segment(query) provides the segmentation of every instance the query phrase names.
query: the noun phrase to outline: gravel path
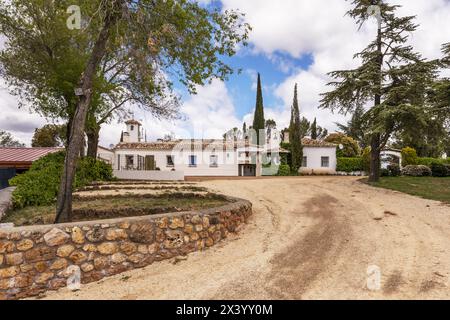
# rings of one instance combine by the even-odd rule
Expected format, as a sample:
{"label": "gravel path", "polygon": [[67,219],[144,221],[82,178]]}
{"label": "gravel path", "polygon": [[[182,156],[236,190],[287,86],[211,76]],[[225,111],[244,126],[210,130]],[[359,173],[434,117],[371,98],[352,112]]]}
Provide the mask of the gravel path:
{"label": "gravel path", "polygon": [[[249,224],[238,235],[219,245],[206,251],[189,255],[187,259],[159,262],[142,269],[132,271],[83,286],[80,291],[73,293],[65,289],[47,294],[47,299],[437,299],[450,298],[450,206],[437,202],[418,198],[393,191],[373,188],[362,184],[352,177],[300,177],[253,180],[206,181],[200,184],[216,191],[250,200],[254,206],[254,215]],[[381,273],[381,287],[374,291],[367,289],[368,266],[378,266]]]}

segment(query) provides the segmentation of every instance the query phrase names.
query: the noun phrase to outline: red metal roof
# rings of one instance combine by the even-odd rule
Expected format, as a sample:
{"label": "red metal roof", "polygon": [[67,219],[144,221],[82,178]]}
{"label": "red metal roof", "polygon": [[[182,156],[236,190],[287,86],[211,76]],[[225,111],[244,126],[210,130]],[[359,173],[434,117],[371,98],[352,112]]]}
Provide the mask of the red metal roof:
{"label": "red metal roof", "polygon": [[62,150],[62,148],[6,148],[0,147],[0,163],[9,163],[7,164],[16,163],[31,163],[50,153],[57,152]]}

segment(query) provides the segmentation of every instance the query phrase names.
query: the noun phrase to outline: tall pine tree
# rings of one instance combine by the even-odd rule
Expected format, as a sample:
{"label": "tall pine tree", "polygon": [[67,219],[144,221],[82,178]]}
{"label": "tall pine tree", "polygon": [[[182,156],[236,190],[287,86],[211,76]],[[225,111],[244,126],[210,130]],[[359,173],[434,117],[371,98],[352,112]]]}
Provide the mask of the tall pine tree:
{"label": "tall pine tree", "polygon": [[316,140],[317,140],[318,136],[317,127],[317,120],[315,117],[314,120],[311,126],[311,139]]}
{"label": "tall pine tree", "polygon": [[367,136],[365,131],[366,125],[364,117],[365,111],[363,106],[356,107],[350,120],[346,124],[336,123],[337,127],[341,131],[346,135],[356,140],[363,149],[370,145],[370,140]]}
{"label": "tall pine tree", "polygon": [[291,111],[291,115],[290,126],[289,130],[291,158],[292,168],[291,167],[292,172],[297,173],[300,168],[301,168],[303,156],[303,151],[301,139],[302,139],[301,132],[300,112],[299,109],[297,89],[297,83],[295,86],[293,103]]}
{"label": "tall pine tree", "polygon": [[256,134],[256,143],[259,145],[264,145],[265,143],[265,124],[264,111],[262,91],[261,80],[259,72],[258,74],[257,91],[256,104],[253,123],[253,129],[255,130]]}
{"label": "tall pine tree", "polygon": [[373,41],[362,51],[354,56],[362,61],[361,65],[353,70],[334,71],[329,74],[335,80],[328,84],[334,87],[333,91],[325,93],[321,102],[321,107],[339,111],[344,114],[353,112],[357,107],[368,104],[372,106],[366,114],[368,120],[367,133],[370,138],[371,153],[369,181],[374,182],[378,181],[380,176],[380,152],[394,132],[401,126],[413,124],[424,105],[423,100],[425,90],[435,76],[436,63],[427,63],[407,43],[410,34],[417,29],[417,25],[413,22],[415,16],[400,17],[396,16],[397,5],[391,5],[382,0],[353,0],[353,8],[347,14],[354,19],[361,27],[374,13],[378,21],[378,29]]}

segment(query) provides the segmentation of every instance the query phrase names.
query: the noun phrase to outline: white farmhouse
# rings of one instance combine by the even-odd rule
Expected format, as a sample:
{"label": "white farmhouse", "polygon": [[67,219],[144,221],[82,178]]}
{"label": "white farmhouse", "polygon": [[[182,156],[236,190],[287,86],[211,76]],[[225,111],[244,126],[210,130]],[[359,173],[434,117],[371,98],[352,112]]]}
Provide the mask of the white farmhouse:
{"label": "white farmhouse", "polygon": [[336,150],[337,146],[334,144],[318,140],[314,140],[309,138],[302,138],[303,152],[303,157],[302,166],[299,173],[306,174],[335,174],[336,172],[337,161]]}
{"label": "white farmhouse", "polygon": [[[252,144],[247,140],[206,140],[190,139],[149,142],[143,141],[142,124],[135,120],[126,121],[127,131],[122,133],[120,143],[111,149],[99,148],[98,157],[106,161],[112,165],[115,176],[120,179],[143,180],[183,180],[187,177],[221,177],[260,176],[269,172],[276,173],[279,163],[279,153],[287,152],[279,147],[280,136],[276,134],[272,135],[266,146],[262,147]],[[302,172],[308,174],[336,173],[336,146],[331,144],[304,138],[304,155]],[[266,162],[270,162],[270,167],[274,170],[268,170]]]}

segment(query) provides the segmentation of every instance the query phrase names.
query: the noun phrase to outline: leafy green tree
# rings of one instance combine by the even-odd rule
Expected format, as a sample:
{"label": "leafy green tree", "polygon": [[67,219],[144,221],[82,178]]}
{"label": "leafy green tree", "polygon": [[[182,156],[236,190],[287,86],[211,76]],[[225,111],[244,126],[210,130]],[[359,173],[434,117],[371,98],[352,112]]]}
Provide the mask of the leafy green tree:
{"label": "leafy green tree", "polygon": [[3,130],[0,130],[0,147],[25,147],[25,145],[14,138],[10,133]]}
{"label": "leafy green tree", "polygon": [[303,138],[310,135],[310,132],[311,124],[306,117],[302,117],[300,121],[300,134],[301,138]]}
{"label": "leafy green tree", "polygon": [[334,133],[326,137],[325,140],[327,142],[333,143],[339,146],[342,146],[342,150],[341,148],[337,148],[337,156],[340,157],[356,157],[360,155],[361,151],[361,150],[356,140],[342,133]]}
{"label": "leafy green tree", "polygon": [[312,124],[311,125],[311,130],[310,128],[311,134],[311,139],[316,140],[317,140],[318,136],[317,127],[317,120],[315,117],[314,120]]}
{"label": "leafy green tree", "polygon": [[[43,113],[49,105],[52,116],[58,113],[69,119],[69,129],[65,168],[58,197],[57,222],[70,221],[72,188],[75,168],[80,151],[86,126],[90,121],[88,117],[90,110],[102,115],[105,100],[135,103],[139,106],[161,111],[165,115],[174,99],[170,76],[176,77],[191,93],[195,93],[197,85],[202,85],[214,78],[225,79],[234,70],[223,62],[222,57],[234,55],[239,43],[246,44],[250,27],[241,21],[242,14],[233,10],[221,12],[219,8],[204,8],[195,2],[184,0],[153,1],[111,0],[80,1],[84,24],[81,30],[68,30],[66,26],[67,7],[73,3],[69,1],[12,0],[0,3],[0,33],[6,38],[6,47],[0,57],[2,76],[28,101],[41,102],[33,105]],[[15,58],[22,58],[23,64],[13,64]],[[66,73],[71,76],[71,80],[57,76]],[[50,61],[43,65],[35,61]],[[114,100],[117,95],[125,99]],[[63,71],[57,72],[60,67]]]}
{"label": "leafy green tree", "polygon": [[394,141],[392,145],[394,148],[401,149],[407,146],[414,148],[420,157],[427,157],[440,158],[445,151],[446,141],[448,134],[441,118],[436,117],[433,113],[426,113],[422,115],[423,121],[418,121],[415,126],[411,126],[402,128],[394,135]]}
{"label": "leafy green tree", "polygon": [[291,157],[291,170],[296,173],[297,173],[300,168],[302,164],[303,156],[302,138],[301,133],[300,118],[300,114],[298,100],[297,83],[294,89],[294,95],[292,107],[291,112],[291,117],[289,130],[289,134]]}
{"label": "leafy green tree", "polygon": [[265,123],[264,112],[263,99],[261,82],[261,78],[259,73],[258,72],[257,89],[256,106],[255,108],[253,124],[252,129],[255,131],[256,135],[256,141],[258,145],[263,145],[265,141],[265,133],[264,135]]}
{"label": "leafy green tree", "polygon": [[345,124],[336,123],[337,127],[341,131],[346,135],[356,140],[359,144],[362,149],[370,145],[370,140],[366,133],[366,122],[364,117],[365,111],[363,106],[356,106],[354,111],[350,120]]}
{"label": "leafy green tree", "polygon": [[67,143],[66,135],[67,129],[65,125],[47,124],[40,128],[36,128],[32,140],[32,147],[62,147]]}
{"label": "leafy green tree", "polygon": [[417,115],[424,106],[425,93],[430,84],[435,79],[436,62],[427,62],[407,44],[410,34],[417,29],[417,25],[413,22],[415,16],[399,17],[395,14],[399,6],[389,4],[382,0],[371,1],[367,0],[353,0],[353,8],[347,12],[360,26],[371,17],[373,12],[379,13],[378,19],[379,23],[376,37],[365,49],[354,56],[363,62],[357,69],[334,71],[329,74],[335,80],[328,84],[334,87],[333,91],[322,94],[321,107],[336,110],[342,113],[354,112],[356,108],[371,103],[372,107],[367,112],[367,133],[370,138],[371,151],[370,172],[369,181],[374,182],[379,181],[381,164],[380,153],[393,133],[403,126],[412,126],[417,120]]}
{"label": "leafy green tree", "polygon": [[442,63],[445,65],[450,67],[450,42],[445,44],[442,47],[442,51],[444,55],[443,60],[442,58]]}
{"label": "leafy green tree", "polygon": [[410,147],[406,147],[401,150],[402,160],[402,166],[415,165],[419,164],[418,163],[418,157],[417,153],[415,149]]}

